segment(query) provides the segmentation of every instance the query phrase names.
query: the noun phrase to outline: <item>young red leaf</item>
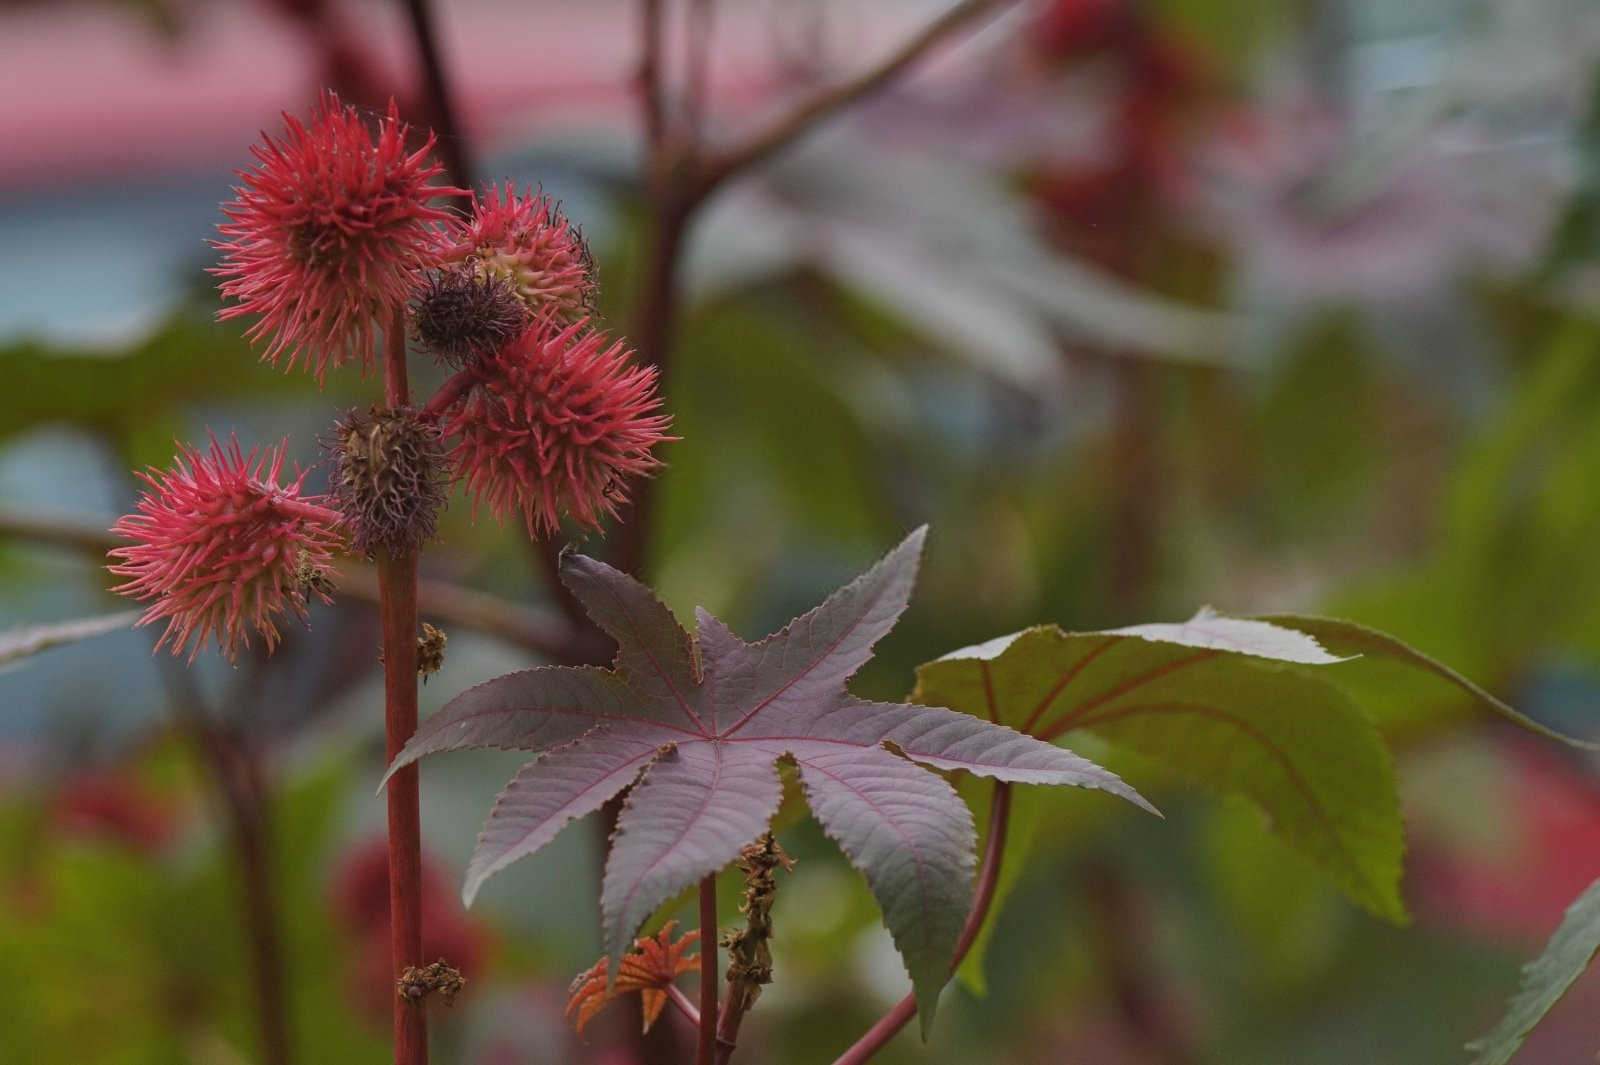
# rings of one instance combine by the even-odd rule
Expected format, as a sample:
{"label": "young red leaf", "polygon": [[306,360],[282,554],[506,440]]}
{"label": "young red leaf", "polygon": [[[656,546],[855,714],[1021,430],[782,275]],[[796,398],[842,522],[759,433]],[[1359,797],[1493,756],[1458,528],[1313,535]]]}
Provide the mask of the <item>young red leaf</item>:
{"label": "young red leaf", "polygon": [[543,668],[506,675],[469,690],[427,721],[390,770],[441,750],[502,745],[549,753],[524,768],[501,795],[478,842],[465,885],[468,899],[491,873],[548,843],[563,826],[631,785],[606,866],[601,898],[605,943],[615,958],[646,918],[666,900],[732,861],[766,829],[782,797],[776,762],[792,759],[814,814],[869,882],[911,976],[926,1031],[971,899],[974,834],[969,810],[946,781],[912,763],[1020,782],[1095,787],[1149,806],[1116,776],[1065,750],[977,717],[941,708],[858,700],[845,685],[906,608],[925,532],[920,528],[871,570],[771,637],[748,645],[703,610],[693,639],[646,587],[603,563],[575,554],[563,558],[562,578],[596,622],[619,643],[615,670]]}
{"label": "young red leaf", "polygon": [[671,937],[677,922],[669,921],[656,936],[636,940],[632,951],[621,959],[615,983],[609,981],[610,957],[603,957],[576,978],[569,989],[569,1000],[565,1012],[579,1034],[598,1011],[618,996],[636,991],[641,995],[643,1030],[647,1032],[659,1017],[667,1001],[667,990],[681,974],[700,971],[700,955],[684,957],[685,949],[699,940],[700,930],[690,931],[675,941]]}

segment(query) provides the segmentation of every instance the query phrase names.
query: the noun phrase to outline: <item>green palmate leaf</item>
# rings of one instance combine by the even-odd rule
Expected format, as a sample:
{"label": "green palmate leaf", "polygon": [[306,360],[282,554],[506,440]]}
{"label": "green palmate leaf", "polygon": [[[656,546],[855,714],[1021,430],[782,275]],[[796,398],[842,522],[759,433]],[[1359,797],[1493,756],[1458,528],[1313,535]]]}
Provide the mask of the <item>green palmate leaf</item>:
{"label": "green palmate leaf", "polygon": [[619,645],[614,670],[549,667],[505,675],[466,691],[423,724],[389,771],[439,751],[496,745],[542,752],[504,789],[478,841],[463,894],[469,900],[488,875],[547,844],[565,825],[631,785],[606,864],[601,901],[605,941],[612,958],[619,957],[645,919],[666,900],[732,861],[766,829],[782,798],[777,762],[792,761],[811,812],[866,878],[912,978],[925,1033],[971,901],[974,832],[970,813],[950,784],[921,765],[1017,782],[1092,786],[1149,806],[1116,776],[1062,749],[997,724],[941,708],[861,700],[845,686],[906,607],[914,580],[924,532],[918,529],[874,568],[768,639],[748,645],[703,610],[692,638],[646,587],[600,562],[576,554],[563,558],[562,578],[590,615]]}
{"label": "green palmate leaf", "polygon": [[1573,902],[1539,958],[1525,967],[1521,990],[1511,1003],[1507,1014],[1493,1032],[1466,1048],[1476,1054],[1473,1065],[1506,1065],[1521,1046],[1528,1034],[1585,970],[1600,950],[1600,881],[1595,881]]}
{"label": "green palmate leaf", "polygon": [[1259,620],[1298,631],[1320,641],[1322,645],[1348,655],[1388,661],[1437,678],[1453,686],[1466,695],[1476,704],[1538,734],[1568,745],[1588,749],[1600,749],[1600,744],[1570,737],[1524,715],[1459,673],[1384,633],[1349,621],[1307,615],[1280,614],[1263,616]]}
{"label": "green palmate leaf", "polygon": [[1259,621],[1221,617],[1205,609],[1188,623],[1148,625],[1099,633],[1069,634],[1053,627],[1037,628],[954,653],[919,668],[915,700],[979,714],[1048,740],[1083,731],[1149,759],[1213,791],[1245,795],[1267,813],[1274,831],[1333,878],[1353,899],[1381,916],[1398,921],[1406,919],[1399,892],[1403,838],[1394,773],[1388,754],[1372,724],[1336,685],[1297,668],[1341,661],[1305,633]]}

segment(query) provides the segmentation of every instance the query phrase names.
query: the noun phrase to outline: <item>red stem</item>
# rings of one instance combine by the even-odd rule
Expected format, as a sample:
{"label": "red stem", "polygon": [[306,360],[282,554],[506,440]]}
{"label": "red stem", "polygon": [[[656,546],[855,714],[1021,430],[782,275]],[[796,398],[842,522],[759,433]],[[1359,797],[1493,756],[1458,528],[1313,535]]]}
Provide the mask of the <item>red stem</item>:
{"label": "red stem", "polygon": [[385,403],[392,408],[405,407],[409,402],[409,389],[406,356],[406,336],[404,310],[398,310],[392,317],[387,330],[385,356]]}
{"label": "red stem", "polygon": [[[989,829],[975,898],[958,941],[951,965],[952,972],[962,963],[986,920],[996,888],[1008,830],[1012,786],[1008,782],[995,781]],[[915,995],[907,995],[835,1061],[833,1065],[861,1065],[875,1054],[916,1015]]]}
{"label": "red stem", "polygon": [[471,389],[477,378],[471,371],[461,371],[448,378],[423,408],[421,413],[426,417],[438,417]]}
{"label": "red stem", "polygon": [[344,517],[336,510],[298,500],[280,499],[274,504],[277,511],[284,514],[329,525],[338,525]]}
{"label": "red stem", "polygon": [[696,1065],[714,1065],[718,1003],[717,998],[718,982],[716,969],[718,964],[716,877],[712,874],[702,879],[699,889],[701,963],[700,974],[700,997]]}
{"label": "red stem", "polygon": [[[417,729],[418,709],[416,635],[418,631],[417,558],[414,552],[394,555],[384,552],[378,560],[381,621],[384,657],[386,751],[391,762]],[[418,768],[414,765],[397,772],[387,784],[392,974],[397,982],[407,968],[422,965],[420,808]],[[396,1065],[427,1065],[427,1043],[424,1005],[394,994],[394,1058]],[[385,394],[390,407],[405,406],[408,396],[403,319],[397,313],[387,337]]]}

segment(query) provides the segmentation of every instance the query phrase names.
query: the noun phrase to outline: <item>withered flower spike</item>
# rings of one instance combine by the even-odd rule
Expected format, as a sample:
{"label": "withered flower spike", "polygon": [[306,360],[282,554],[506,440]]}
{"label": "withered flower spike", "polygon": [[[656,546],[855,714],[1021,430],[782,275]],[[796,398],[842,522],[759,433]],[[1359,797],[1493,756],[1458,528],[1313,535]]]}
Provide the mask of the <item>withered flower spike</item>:
{"label": "withered flower spike", "polygon": [[430,995],[437,992],[446,1006],[453,1006],[455,998],[464,988],[466,981],[460,972],[442,959],[425,966],[412,966],[406,968],[396,983],[396,992],[402,999],[414,1004],[420,1004]]}
{"label": "withered flower spike", "polygon": [[422,623],[423,632],[418,638],[418,673],[425,684],[428,677],[442,668],[448,636],[443,630],[428,623]]}
{"label": "withered flower spike", "polygon": [[447,499],[449,479],[447,462],[438,429],[412,408],[373,408],[365,412],[353,409],[335,425],[331,439],[323,441],[333,466],[329,484],[330,494],[343,515],[355,549],[371,557],[384,550],[394,553],[413,551],[436,536],[437,514]]}
{"label": "withered flower spike", "polygon": [[735,1021],[753,1006],[764,986],[772,981],[772,960],[770,950],[772,934],[771,910],[776,894],[775,872],[778,867],[792,871],[793,863],[769,831],[742,851],[738,867],[746,876],[746,887],[740,909],[747,917],[746,928],[725,932],[722,941],[729,953],[729,965],[726,972],[728,1011]]}

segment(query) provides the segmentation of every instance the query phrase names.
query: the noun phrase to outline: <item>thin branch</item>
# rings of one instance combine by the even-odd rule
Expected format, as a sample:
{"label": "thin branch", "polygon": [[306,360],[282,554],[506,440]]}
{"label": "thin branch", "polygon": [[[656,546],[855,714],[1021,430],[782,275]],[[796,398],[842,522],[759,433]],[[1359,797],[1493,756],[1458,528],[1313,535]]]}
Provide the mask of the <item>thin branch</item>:
{"label": "thin branch", "polygon": [[[823,91],[745,143],[701,159],[673,152],[667,142],[660,63],[663,0],[641,0],[643,46],[639,72],[647,148],[646,184],[650,213],[631,331],[639,361],[658,368],[665,383],[677,314],[679,253],[696,209],[721,183],[792,142],[820,122],[883,87],[945,39],[1012,4],[1018,0],[963,0],[879,63],[853,80]],[[655,488],[653,481],[643,482],[620,523],[615,560],[620,569],[637,575],[647,555]],[[709,0],[693,0],[706,21],[709,34]],[[694,72],[697,64],[691,62],[690,79],[702,77]]]}
{"label": "thin branch", "polygon": [[453,184],[466,190],[473,187],[472,168],[438,44],[436,27],[427,0],[404,0],[422,68],[424,96],[427,100],[431,123],[438,136],[440,151]]}
{"label": "thin branch", "polygon": [[[854,79],[822,92],[746,143],[700,159],[675,155],[666,142],[660,67],[661,0],[642,0],[644,43],[639,75],[646,127],[648,224],[630,331],[640,363],[658,368],[665,389],[670,373],[669,360],[678,311],[680,251],[697,208],[723,182],[792,142],[817,124],[887,84],[946,38],[1018,0],[963,0],[873,68]],[[620,569],[639,576],[647,555],[656,486],[654,480],[641,483],[619,523],[614,561]]]}
{"label": "thin branch", "polygon": [[[642,364],[657,367],[664,391],[669,383],[672,340],[677,321],[679,254],[692,211],[692,205],[676,196],[671,188],[652,189],[651,215],[645,239],[645,256],[630,336],[635,343],[637,358]],[[657,480],[648,478],[638,485],[631,504],[622,514],[616,536],[615,563],[622,571],[643,577],[642,568],[646,560]]]}
{"label": "thin branch", "polygon": [[[951,964],[952,973],[962,963],[978,935],[986,919],[994,897],[1007,837],[1011,799],[1011,786],[1008,782],[995,781],[989,827],[975,898],[959,938]],[[874,1055],[916,1015],[915,995],[907,995],[835,1061],[833,1065],[861,1065]]]}
{"label": "thin branch", "polygon": [[691,149],[699,144],[704,132],[706,93],[709,76],[711,41],[714,30],[715,0],[690,0],[687,35],[686,81],[683,124],[684,134]]}
{"label": "thin branch", "polygon": [[241,894],[241,914],[249,944],[264,1065],[290,1065],[291,1044],[277,901],[271,869],[269,803],[257,753],[230,729],[212,720],[187,669],[174,659],[162,655],[160,671],[180,732],[186,735],[207,772],[219,807],[226,817]]}
{"label": "thin branch", "polygon": [[[497,636],[539,654],[569,664],[593,662],[597,655],[606,656],[608,646],[591,630],[580,630],[547,609],[519,605],[466,586],[433,579],[419,580],[420,614]],[[377,571],[371,564],[347,563],[341,569],[338,583],[339,593],[364,602],[376,603],[378,599]]]}
{"label": "thin branch", "polygon": [[718,1008],[717,947],[718,934],[717,919],[716,877],[714,873],[702,879],[699,888],[700,932],[701,957],[699,1019],[696,1058],[696,1065],[714,1065]]}
{"label": "thin branch", "polygon": [[664,81],[662,62],[664,30],[663,0],[640,0],[640,17],[641,49],[636,78],[640,96],[647,148],[653,165],[657,150],[666,139],[666,115]]}
{"label": "thin branch", "polygon": [[0,504],[0,536],[12,536],[70,549],[96,557],[124,542],[109,530],[110,522],[69,512],[42,508],[27,508],[11,504]]}
{"label": "thin branch", "polygon": [[852,79],[822,91],[742,144],[719,152],[707,161],[699,176],[694,199],[702,198],[720,183],[792,143],[820,123],[891,83],[894,79],[945,40],[1016,3],[1018,0],[962,0],[876,65]]}
{"label": "thin branch", "polygon": [[[549,610],[517,604],[465,586],[444,581],[423,579],[419,583],[420,613],[431,618],[494,635],[536,653],[567,663],[587,662],[607,653],[607,646],[591,631],[584,633]],[[109,521],[55,511],[0,505],[0,537],[14,536],[97,556],[122,542],[109,531]],[[339,594],[351,599],[372,604],[379,602],[378,570],[371,564],[348,561],[341,566],[338,582]]]}

